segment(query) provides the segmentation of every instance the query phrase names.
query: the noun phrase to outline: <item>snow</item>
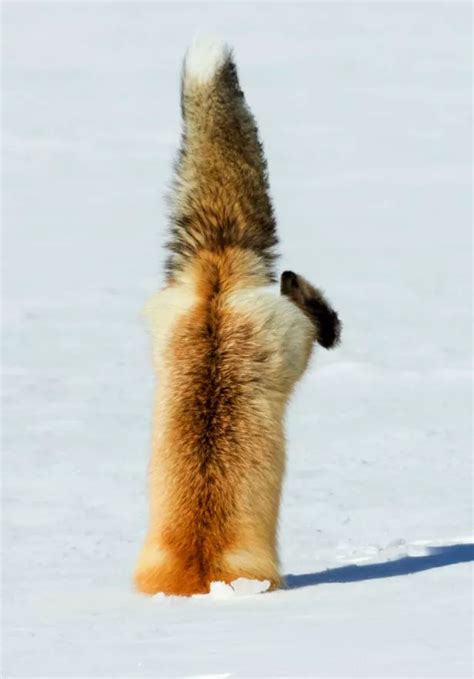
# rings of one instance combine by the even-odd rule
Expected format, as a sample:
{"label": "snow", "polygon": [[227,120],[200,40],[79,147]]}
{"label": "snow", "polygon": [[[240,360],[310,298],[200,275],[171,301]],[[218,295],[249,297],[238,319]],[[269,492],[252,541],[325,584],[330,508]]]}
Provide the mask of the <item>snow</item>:
{"label": "snow", "polygon": [[244,596],[251,596],[257,594],[266,592],[270,588],[270,583],[267,579],[262,581],[256,580],[251,580],[244,578],[238,578],[229,585],[221,582],[215,582],[211,583],[210,592],[210,596],[216,598],[230,598]]}
{"label": "snow", "polygon": [[[288,4],[56,3],[3,3],[3,161],[4,273],[3,652],[3,677],[90,677],[470,677],[472,620],[471,333],[471,229],[470,162],[471,121],[470,6],[466,3],[300,3]],[[149,341],[138,311],[162,282],[165,200],[180,129],[178,90],[182,58],[195,33],[205,30],[223,37],[234,50],[244,91],[259,124],[266,151],[281,240],[279,270],[294,269],[325,290],[344,323],[342,346],[333,352],[319,351],[292,401],[288,416],[288,461],[280,533],[282,563],[289,587],[284,591],[251,594],[245,582],[241,596],[215,584],[212,595],[191,598],[143,597],[132,592],[131,573],[146,527],[145,475],[148,462],[153,381]]]}

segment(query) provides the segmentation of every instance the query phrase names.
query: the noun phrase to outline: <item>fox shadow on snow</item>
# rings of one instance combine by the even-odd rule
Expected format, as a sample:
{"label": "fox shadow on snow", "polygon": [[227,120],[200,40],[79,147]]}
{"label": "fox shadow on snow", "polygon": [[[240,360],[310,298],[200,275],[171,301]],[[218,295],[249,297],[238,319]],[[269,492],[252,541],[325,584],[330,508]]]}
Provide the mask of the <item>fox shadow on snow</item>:
{"label": "fox shadow on snow", "polygon": [[334,568],[319,572],[295,575],[291,574],[286,575],[285,579],[288,589],[295,589],[310,586],[329,583],[345,583],[398,576],[411,574],[435,568],[461,563],[474,561],[474,544],[456,544],[447,546],[433,547],[429,548],[430,553],[424,556],[414,557],[406,556],[393,561],[363,565],[350,565]]}

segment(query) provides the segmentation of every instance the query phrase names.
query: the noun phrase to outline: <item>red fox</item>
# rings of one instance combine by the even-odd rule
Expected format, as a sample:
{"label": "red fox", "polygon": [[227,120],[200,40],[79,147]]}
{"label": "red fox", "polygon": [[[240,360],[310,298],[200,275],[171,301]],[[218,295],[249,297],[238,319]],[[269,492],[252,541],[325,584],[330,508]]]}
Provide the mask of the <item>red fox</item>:
{"label": "red fox", "polygon": [[202,41],[189,48],[183,65],[181,101],[183,129],[172,194],[171,229],[166,287],[149,301],[145,310],[151,330],[157,386],[153,419],[152,453],[149,474],[150,514],[148,534],[133,575],[139,592],[190,595],[209,592],[212,580],[230,583],[240,577],[269,581],[272,589],[282,585],[277,548],[277,524],[285,460],[283,419],[289,395],[308,364],[315,340],[328,348],[338,342],[340,322],[320,292],[291,271],[282,274],[280,296],[271,287],[277,239],[275,218],[269,194],[267,167],[254,119],[241,90],[231,51],[223,44]]}

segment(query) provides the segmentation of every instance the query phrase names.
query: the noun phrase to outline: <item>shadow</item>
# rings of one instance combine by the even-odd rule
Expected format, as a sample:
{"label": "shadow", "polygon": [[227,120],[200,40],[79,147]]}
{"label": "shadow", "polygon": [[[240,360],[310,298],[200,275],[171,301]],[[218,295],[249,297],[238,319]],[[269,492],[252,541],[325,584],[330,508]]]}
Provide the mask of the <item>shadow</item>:
{"label": "shadow", "polygon": [[298,575],[290,574],[284,577],[288,589],[295,589],[322,584],[333,583],[348,583],[374,579],[385,578],[407,575],[427,570],[461,563],[474,561],[474,544],[458,544],[439,547],[427,547],[431,551],[428,555],[416,557],[406,556],[393,561],[363,565],[349,565],[330,569],[321,572],[300,574]]}

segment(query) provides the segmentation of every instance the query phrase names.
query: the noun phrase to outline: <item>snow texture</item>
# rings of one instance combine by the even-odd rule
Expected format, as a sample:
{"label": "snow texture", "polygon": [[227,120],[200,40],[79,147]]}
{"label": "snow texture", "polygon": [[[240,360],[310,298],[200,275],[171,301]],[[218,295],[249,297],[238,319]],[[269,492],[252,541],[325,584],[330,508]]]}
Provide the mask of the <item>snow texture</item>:
{"label": "snow texture", "polygon": [[[469,3],[140,3],[34,3],[3,4],[3,364],[4,368],[3,557],[3,677],[85,678],[198,677],[472,677],[471,361],[471,175],[471,24]],[[290,406],[287,420],[288,462],[280,525],[281,558],[288,589],[262,594],[215,585],[209,597],[141,597],[131,590],[131,572],[147,526],[146,486],[153,384],[149,339],[138,311],[163,281],[166,189],[180,132],[179,86],[182,58],[193,35],[202,30],[222,36],[234,49],[243,90],[259,124],[266,151],[281,240],[279,270],[293,269],[323,288],[344,322],[342,346],[333,352],[318,351]]]}

